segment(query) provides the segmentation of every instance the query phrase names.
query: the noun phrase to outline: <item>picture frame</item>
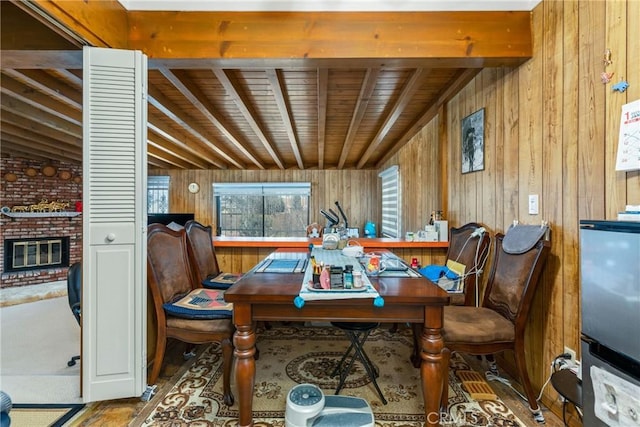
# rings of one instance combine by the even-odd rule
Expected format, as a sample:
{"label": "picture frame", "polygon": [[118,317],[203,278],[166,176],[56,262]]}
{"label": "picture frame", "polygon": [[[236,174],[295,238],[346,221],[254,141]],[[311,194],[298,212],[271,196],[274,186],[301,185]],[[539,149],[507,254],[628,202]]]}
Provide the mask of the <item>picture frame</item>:
{"label": "picture frame", "polygon": [[462,119],[461,126],[461,168],[462,174],[484,170],[484,107]]}

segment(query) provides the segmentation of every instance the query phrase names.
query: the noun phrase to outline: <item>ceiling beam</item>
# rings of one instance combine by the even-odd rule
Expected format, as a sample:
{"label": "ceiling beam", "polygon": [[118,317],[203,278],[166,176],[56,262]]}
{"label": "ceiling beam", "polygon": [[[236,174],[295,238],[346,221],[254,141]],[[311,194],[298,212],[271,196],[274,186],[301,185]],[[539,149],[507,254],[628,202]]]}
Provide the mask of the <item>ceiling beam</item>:
{"label": "ceiling beam", "polygon": [[380,159],[376,165],[379,168],[401,148],[437,115],[440,108],[450,100],[476,76],[482,70],[476,69],[468,69],[460,71],[442,91],[438,96],[436,102],[429,105],[426,109],[420,116],[404,133],[395,143],[393,147]]}
{"label": "ceiling beam", "polygon": [[55,115],[73,124],[80,126],[82,125],[82,112],[72,107],[65,103],[60,102],[53,98],[19,82],[8,75],[2,75],[0,90],[3,95],[13,97],[50,114]]}
{"label": "ceiling beam", "polygon": [[12,141],[3,139],[2,144],[4,149],[11,152],[13,157],[21,157],[32,160],[48,161],[52,160],[65,161],[69,161],[69,157],[65,155],[61,150],[53,151],[43,150],[41,145],[37,147],[21,144],[17,144]]}
{"label": "ceiling beam", "polygon": [[521,63],[532,56],[531,12],[255,12],[212,12],[130,11],[128,15],[130,28],[129,48],[142,50],[151,58],[371,58],[411,58],[466,59],[472,64],[476,58],[485,61],[484,66],[512,65]]}
{"label": "ceiling beam", "polygon": [[18,148],[22,152],[29,152],[50,158],[54,158],[58,160],[71,159],[82,163],[82,150],[74,147],[54,141],[40,142],[36,144],[34,140],[27,137],[27,134],[23,132],[13,133],[11,129],[7,129],[3,128],[0,137],[2,141],[3,148]]}
{"label": "ceiling beam", "polygon": [[173,166],[173,168],[186,169],[190,169],[193,165],[187,162],[175,158],[172,153],[165,149],[161,146],[154,143],[148,140],[147,148],[147,152],[148,156],[154,157],[155,159],[160,160],[168,164]]}
{"label": "ceiling beam", "polygon": [[89,45],[99,47],[121,48],[125,49],[129,48],[128,37],[129,28],[128,13],[120,3],[116,0],[81,1],[30,0],[28,1],[13,1],[16,5],[67,39],[72,39],[83,45]]}
{"label": "ceiling beam", "polygon": [[227,94],[231,97],[249,125],[280,170],[285,168],[283,162],[272,144],[266,136],[262,128],[249,108],[242,95],[236,90],[235,86],[223,69],[217,68],[213,68],[212,70],[218,80],[226,90]]}
{"label": "ceiling beam", "polygon": [[[262,70],[266,68],[307,69],[324,68],[346,69],[361,68],[378,68],[382,70],[404,68],[475,68],[509,66],[517,66],[529,58],[499,61],[488,58],[428,58],[395,56],[386,58],[271,58],[264,57],[256,58],[148,58],[148,70],[157,70],[161,68],[184,69],[222,68],[227,70],[238,69],[246,69]],[[82,51],[50,50],[31,50],[27,51],[13,50],[3,50],[0,56],[0,68],[15,69],[82,69]]]}
{"label": "ceiling beam", "polygon": [[200,164],[202,169],[208,169],[210,164],[219,168],[224,168],[219,160],[210,155],[208,151],[204,150],[192,140],[181,135],[176,135],[176,131],[169,126],[165,121],[150,117],[148,127],[149,131],[154,133],[178,147],[189,153],[199,159],[208,162],[208,165],[204,166],[203,162],[195,162],[196,164]]}
{"label": "ceiling beam", "polygon": [[42,125],[77,138],[81,138],[82,134],[82,126],[70,122],[34,106],[26,103],[19,99],[13,98],[9,96],[3,96],[0,100],[0,107],[3,111],[12,113],[29,120],[33,120]]}
{"label": "ceiling beam", "polygon": [[[209,140],[203,133],[204,131],[196,130],[190,123],[194,122],[188,117],[165,96],[158,90],[151,86],[148,87],[148,101],[155,107],[175,123],[196,139],[233,165],[240,169],[244,168],[239,162],[231,157],[214,143]],[[217,160],[214,164],[221,169],[227,169],[226,165]]]}
{"label": "ceiling beam", "polygon": [[265,71],[274,95],[275,100],[282,118],[285,129],[299,169],[304,170],[304,164],[301,155],[299,145],[292,121],[290,110],[278,70],[272,69],[267,69]]}
{"label": "ceiling beam", "polygon": [[386,135],[393,126],[410,101],[412,96],[419,88],[421,84],[429,73],[429,71],[421,68],[419,68],[414,71],[409,80],[404,87],[402,92],[373,139],[368,145],[367,149],[361,157],[356,168],[361,169]]}
{"label": "ceiling beam", "polygon": [[317,141],[318,149],[318,169],[324,169],[324,154],[326,139],[327,100],[328,100],[328,68],[319,68],[317,71],[317,85],[318,97],[317,95],[318,111],[318,137]]}
{"label": "ceiling beam", "polygon": [[380,70],[368,68],[366,71],[356,103],[347,134],[343,146],[341,155],[339,159],[338,169],[342,169],[353,144],[353,142],[357,134],[357,130],[365,113],[371,96],[376,86]]}
{"label": "ceiling beam", "polygon": [[25,70],[3,69],[2,73],[10,76],[21,83],[31,87],[45,94],[78,110],[82,110],[82,93],[62,83],[41,70]]}
{"label": "ceiling beam", "polygon": [[[217,116],[213,113],[214,108],[209,100],[202,93],[199,89],[189,82],[182,71],[179,76],[174,72],[166,68],[162,68],[158,70],[191,104],[195,106],[202,115],[211,123],[241,152],[253,163],[261,169],[265,169],[261,162],[256,158],[254,154],[249,151],[236,135],[235,135],[222,123],[222,119]],[[230,162],[233,159],[229,158]]]}
{"label": "ceiling beam", "polygon": [[[198,58],[202,59],[271,58],[296,58],[305,60],[316,58],[433,58],[441,60],[454,59],[462,60],[458,67],[516,66],[532,57],[531,12],[527,11],[349,12],[277,12],[127,11],[116,0],[76,1],[33,0],[29,2],[15,1],[24,10],[37,10],[33,15],[45,16],[51,27],[62,26],[87,43],[94,46],[141,50],[150,58]],[[477,58],[484,62],[478,66]]]}
{"label": "ceiling beam", "polygon": [[5,124],[10,124],[41,136],[50,140],[57,141],[78,146],[78,147],[82,147],[82,141],[79,137],[75,137],[43,124],[39,123],[16,114],[9,111],[4,111],[2,115],[3,127],[4,128]]}
{"label": "ceiling beam", "polygon": [[42,145],[50,147],[54,149],[61,149],[76,153],[81,156],[82,154],[82,141],[78,138],[54,139],[48,136],[40,134],[32,130],[26,128],[19,123],[17,124],[7,121],[3,123],[2,130],[3,134],[8,135],[12,135],[30,142],[33,145]]}

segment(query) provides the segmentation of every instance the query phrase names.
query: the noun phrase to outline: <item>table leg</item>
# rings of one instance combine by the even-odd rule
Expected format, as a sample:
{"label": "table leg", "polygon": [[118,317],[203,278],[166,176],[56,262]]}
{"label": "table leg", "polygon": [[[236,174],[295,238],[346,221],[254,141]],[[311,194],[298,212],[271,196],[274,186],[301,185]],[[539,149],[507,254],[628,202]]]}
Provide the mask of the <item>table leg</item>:
{"label": "table leg", "polygon": [[421,371],[422,387],[425,410],[425,426],[440,426],[440,409],[441,399],[443,388],[444,370],[442,366],[444,360],[443,355],[444,345],[444,341],[441,334],[441,330],[443,322],[443,307],[433,306],[435,307],[425,307],[425,319],[421,337]]}
{"label": "table leg", "polygon": [[239,423],[239,427],[248,427],[253,426],[252,405],[253,393],[255,377],[255,345],[256,337],[251,318],[251,305],[234,304],[234,320],[236,328],[233,341],[234,342],[235,370],[236,384],[238,389]]}

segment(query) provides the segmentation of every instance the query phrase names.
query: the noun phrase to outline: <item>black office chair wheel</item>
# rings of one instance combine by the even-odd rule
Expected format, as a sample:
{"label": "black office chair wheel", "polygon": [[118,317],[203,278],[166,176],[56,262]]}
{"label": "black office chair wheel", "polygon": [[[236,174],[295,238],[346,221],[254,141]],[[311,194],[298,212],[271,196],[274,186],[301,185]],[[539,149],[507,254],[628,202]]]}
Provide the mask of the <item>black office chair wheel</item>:
{"label": "black office chair wheel", "polygon": [[80,359],[80,356],[73,356],[67,363],[68,367],[71,367],[76,365],[76,361]]}

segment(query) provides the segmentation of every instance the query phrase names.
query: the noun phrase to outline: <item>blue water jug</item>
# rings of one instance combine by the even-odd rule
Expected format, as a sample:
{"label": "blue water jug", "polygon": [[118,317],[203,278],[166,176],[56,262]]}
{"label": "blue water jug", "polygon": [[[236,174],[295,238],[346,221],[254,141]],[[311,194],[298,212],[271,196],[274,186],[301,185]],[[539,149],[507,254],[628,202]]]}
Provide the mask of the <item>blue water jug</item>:
{"label": "blue water jug", "polygon": [[376,228],[374,223],[370,222],[366,222],[365,226],[364,227],[364,237],[369,238],[375,238],[376,236]]}

